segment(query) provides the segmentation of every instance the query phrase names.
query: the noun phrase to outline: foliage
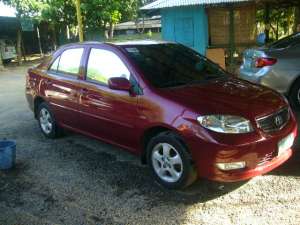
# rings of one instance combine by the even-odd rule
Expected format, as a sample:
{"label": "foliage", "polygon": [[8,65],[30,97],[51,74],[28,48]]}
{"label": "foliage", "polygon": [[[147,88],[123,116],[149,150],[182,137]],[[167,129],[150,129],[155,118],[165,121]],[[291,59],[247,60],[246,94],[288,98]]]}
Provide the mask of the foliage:
{"label": "foliage", "polygon": [[20,17],[32,17],[39,16],[40,10],[43,6],[44,3],[42,1],[32,0],[3,0],[4,3],[9,5],[15,7],[17,11],[17,16]]}
{"label": "foliage", "polygon": [[82,0],[82,9],[84,17],[85,23],[90,28],[95,28],[104,27],[108,24],[114,24],[118,23],[122,21],[126,21],[131,20],[137,17],[138,9],[140,5],[140,0],[126,0],[122,1],[114,0]]}
{"label": "foliage", "polygon": [[44,21],[54,24],[67,26],[65,25],[75,25],[76,23],[76,12],[74,4],[72,0],[44,0],[45,3],[44,7],[40,9],[41,16],[41,20]]}
{"label": "foliage", "polygon": [[[270,13],[270,35],[271,41],[273,40],[277,40],[283,37],[293,33],[293,27],[295,19],[295,8],[293,7],[289,7],[287,8],[271,8]],[[266,10],[262,9],[257,11],[257,15],[256,15],[258,27],[258,33],[263,33],[266,26],[264,23],[265,21],[265,11]]]}
{"label": "foliage", "polygon": [[[54,45],[55,46],[57,42],[57,32],[67,33],[67,37],[75,37],[78,33],[78,28],[76,4],[76,0],[1,0],[5,3],[16,8],[19,17],[29,17],[37,22],[37,24],[44,23],[48,24],[49,31],[51,31]],[[142,16],[140,13],[139,8],[143,5],[151,2],[155,0],[122,0],[124,1],[116,0],[81,0],[81,4],[80,7],[82,16],[80,17],[84,25],[82,30],[109,30],[108,34],[111,39],[113,36],[114,25],[120,22],[135,20]]]}

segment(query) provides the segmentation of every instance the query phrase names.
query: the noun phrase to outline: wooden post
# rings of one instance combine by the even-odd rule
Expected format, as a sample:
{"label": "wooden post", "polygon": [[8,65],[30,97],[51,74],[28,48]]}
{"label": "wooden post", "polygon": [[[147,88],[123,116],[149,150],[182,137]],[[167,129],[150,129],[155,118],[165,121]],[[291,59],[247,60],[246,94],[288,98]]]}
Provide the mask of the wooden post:
{"label": "wooden post", "polygon": [[81,11],[80,4],[81,6],[80,0],[75,0],[76,8],[77,19],[78,25],[79,37],[79,41],[82,42],[84,41],[83,34],[83,27],[82,20]]}
{"label": "wooden post", "polygon": [[229,16],[230,14],[229,29],[229,43],[230,53],[229,57],[230,65],[230,69],[233,69],[234,64],[234,60],[235,44],[235,35],[234,18],[234,8],[232,5],[230,8]]}
{"label": "wooden post", "polygon": [[268,43],[270,39],[269,33],[270,29],[270,7],[269,3],[266,3],[265,6],[264,18],[265,28],[265,35],[266,37],[265,42]]}

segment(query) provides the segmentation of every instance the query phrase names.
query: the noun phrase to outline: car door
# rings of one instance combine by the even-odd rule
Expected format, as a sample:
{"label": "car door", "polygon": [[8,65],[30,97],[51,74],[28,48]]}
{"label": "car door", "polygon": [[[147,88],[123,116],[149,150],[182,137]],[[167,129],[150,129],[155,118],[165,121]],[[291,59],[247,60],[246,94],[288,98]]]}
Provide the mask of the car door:
{"label": "car door", "polygon": [[120,57],[115,53],[107,49],[95,48],[91,48],[90,51],[86,67],[86,74],[85,79],[82,83],[81,88],[80,99],[79,97],[81,114],[80,119],[80,126],[89,134],[110,142],[132,149],[136,148],[138,136],[138,132],[135,131],[135,122],[138,117],[137,102],[137,95],[130,93],[127,91],[113,90],[108,87],[108,80],[112,77],[124,77],[131,81],[132,84],[136,86],[137,84],[136,80]]}
{"label": "car door", "polygon": [[43,79],[44,89],[45,95],[55,115],[57,122],[62,125],[71,128],[78,128],[78,118],[79,106],[78,101],[79,85],[79,81],[78,77],[82,70],[81,67],[84,50],[84,47],[74,48],[67,49],[60,54],[54,61],[47,72],[47,76]]}

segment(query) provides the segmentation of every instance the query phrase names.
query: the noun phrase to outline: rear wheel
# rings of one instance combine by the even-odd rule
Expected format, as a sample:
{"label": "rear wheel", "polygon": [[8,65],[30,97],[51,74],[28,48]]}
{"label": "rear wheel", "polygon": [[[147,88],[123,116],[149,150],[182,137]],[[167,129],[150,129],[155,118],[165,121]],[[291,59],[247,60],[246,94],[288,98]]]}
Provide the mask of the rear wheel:
{"label": "rear wheel", "polygon": [[300,80],[298,80],[292,87],[291,91],[290,92],[289,99],[292,106],[297,109],[300,110]]}
{"label": "rear wheel", "polygon": [[147,160],[154,176],[157,181],[161,184],[167,188],[172,189],[181,189],[188,186],[194,182],[197,177],[191,158],[186,148],[180,139],[177,135],[171,132],[164,132],[151,139],[147,147]]}
{"label": "rear wheel", "polygon": [[50,108],[47,103],[44,102],[40,104],[38,108],[38,113],[37,111],[39,125],[42,132],[47,138],[56,138],[61,136],[63,132],[62,128],[59,127],[56,122],[53,114],[50,109]]}

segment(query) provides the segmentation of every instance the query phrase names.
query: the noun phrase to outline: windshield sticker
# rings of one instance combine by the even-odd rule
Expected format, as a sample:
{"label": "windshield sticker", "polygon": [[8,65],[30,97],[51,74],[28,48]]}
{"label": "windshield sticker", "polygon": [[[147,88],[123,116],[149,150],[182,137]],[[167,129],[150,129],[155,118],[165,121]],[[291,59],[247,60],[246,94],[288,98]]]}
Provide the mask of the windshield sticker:
{"label": "windshield sticker", "polygon": [[127,52],[132,53],[139,53],[139,50],[136,48],[130,47],[132,48],[126,48]]}

